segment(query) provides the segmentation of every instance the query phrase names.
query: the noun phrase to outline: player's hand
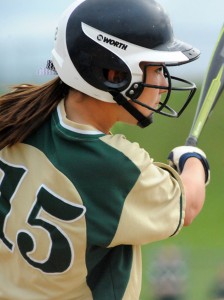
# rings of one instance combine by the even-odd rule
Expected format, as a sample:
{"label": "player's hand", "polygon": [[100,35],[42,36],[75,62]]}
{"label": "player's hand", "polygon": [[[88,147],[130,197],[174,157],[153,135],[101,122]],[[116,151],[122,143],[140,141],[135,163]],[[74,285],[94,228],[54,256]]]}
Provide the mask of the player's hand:
{"label": "player's hand", "polygon": [[210,168],[205,153],[200,149],[196,147],[192,146],[180,146],[175,148],[169,153],[168,160],[169,165],[173,167],[180,175],[184,167],[185,163],[188,158],[193,157],[198,158],[201,162],[204,168],[205,172],[205,181],[206,185],[209,183],[210,179]]}

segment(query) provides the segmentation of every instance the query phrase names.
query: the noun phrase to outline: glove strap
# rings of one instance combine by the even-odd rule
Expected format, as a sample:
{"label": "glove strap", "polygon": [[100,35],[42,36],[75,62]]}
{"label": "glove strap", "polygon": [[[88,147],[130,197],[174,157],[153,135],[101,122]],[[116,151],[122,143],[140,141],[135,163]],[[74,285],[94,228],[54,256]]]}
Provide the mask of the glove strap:
{"label": "glove strap", "polygon": [[189,152],[191,153],[186,153],[181,156],[179,162],[179,168],[181,173],[183,169],[186,161],[189,158],[193,157],[198,158],[201,162],[204,168],[205,174],[205,182],[207,183],[209,180],[209,172],[210,168],[207,159],[198,153],[194,152]]}

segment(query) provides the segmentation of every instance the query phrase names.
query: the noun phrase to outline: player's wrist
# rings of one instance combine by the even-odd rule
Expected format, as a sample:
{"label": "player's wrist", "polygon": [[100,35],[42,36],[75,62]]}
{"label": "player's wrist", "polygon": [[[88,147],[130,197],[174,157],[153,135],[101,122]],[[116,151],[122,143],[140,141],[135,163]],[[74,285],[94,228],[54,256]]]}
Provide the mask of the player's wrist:
{"label": "player's wrist", "polygon": [[206,186],[209,183],[210,179],[210,169],[208,161],[204,156],[196,152],[191,152],[193,153],[187,153],[183,154],[180,158],[179,165],[180,173],[182,172],[187,161],[191,158],[195,158],[200,161],[203,167],[205,175],[205,180]]}

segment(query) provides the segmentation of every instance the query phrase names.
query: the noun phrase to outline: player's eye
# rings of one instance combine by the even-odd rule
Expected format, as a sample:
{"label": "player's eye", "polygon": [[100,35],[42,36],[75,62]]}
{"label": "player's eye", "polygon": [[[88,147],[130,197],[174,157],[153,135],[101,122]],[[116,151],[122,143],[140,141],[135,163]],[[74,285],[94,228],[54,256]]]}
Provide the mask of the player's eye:
{"label": "player's eye", "polygon": [[158,67],[155,71],[157,71],[155,72],[159,74],[162,73],[163,75],[163,67],[162,66]]}

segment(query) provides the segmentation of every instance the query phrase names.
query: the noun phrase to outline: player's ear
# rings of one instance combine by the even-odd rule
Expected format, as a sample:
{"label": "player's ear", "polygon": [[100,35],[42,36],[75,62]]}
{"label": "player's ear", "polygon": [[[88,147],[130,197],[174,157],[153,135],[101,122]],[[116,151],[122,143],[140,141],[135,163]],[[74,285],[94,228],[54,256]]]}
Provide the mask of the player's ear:
{"label": "player's ear", "polygon": [[125,80],[126,73],[115,70],[108,70],[107,78],[108,80],[109,81],[113,83],[119,83],[123,82],[124,78]]}

